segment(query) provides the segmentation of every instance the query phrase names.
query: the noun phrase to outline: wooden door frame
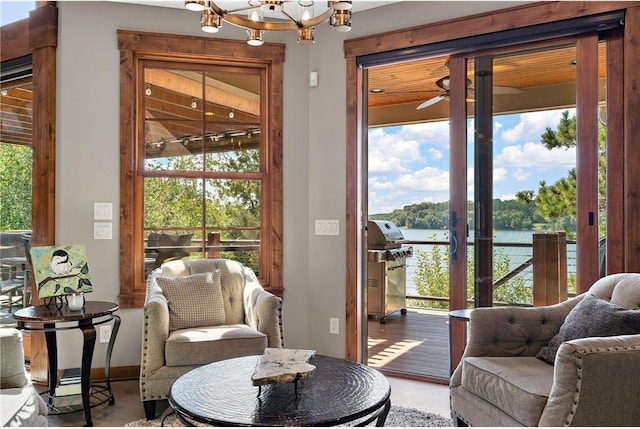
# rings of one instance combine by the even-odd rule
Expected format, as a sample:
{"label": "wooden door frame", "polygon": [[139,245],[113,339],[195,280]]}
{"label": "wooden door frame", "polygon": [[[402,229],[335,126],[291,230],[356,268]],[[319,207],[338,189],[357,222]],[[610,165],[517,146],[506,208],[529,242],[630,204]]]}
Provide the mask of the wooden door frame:
{"label": "wooden door frame", "polygon": [[[38,246],[55,244],[55,224],[56,108],[56,52],[58,37],[58,9],[54,2],[37,2],[39,7],[32,11],[28,18],[0,27],[0,38],[3,48],[0,54],[0,62],[12,60],[32,55],[33,102],[32,107],[32,146],[33,152],[32,201],[37,203],[36,209],[32,210],[32,245]],[[30,373],[32,381],[47,382],[48,372],[48,363],[46,345],[43,333],[30,333]],[[33,304],[40,304],[32,275],[31,295]]]}
{"label": "wooden door frame", "polygon": [[[542,2],[406,29],[348,40],[344,44],[346,62],[347,90],[346,99],[346,157],[347,161],[346,206],[346,310],[345,318],[346,346],[345,358],[362,362],[367,358],[363,339],[361,298],[363,281],[360,266],[364,228],[361,212],[362,206],[359,190],[362,181],[358,175],[362,167],[362,132],[361,123],[366,106],[362,106],[362,69],[357,65],[358,57],[490,33],[619,10],[626,10],[624,33],[625,40],[638,40],[640,36],[640,2]],[[612,216],[607,227],[617,235],[612,238],[615,245],[607,248],[607,261],[617,259],[625,261],[621,271],[640,271],[640,253],[632,250],[640,245],[640,224],[623,221],[640,215],[640,151],[630,156],[627,148],[635,146],[640,132],[640,119],[631,113],[640,111],[640,92],[637,75],[640,65],[640,44],[626,43],[624,47],[624,83],[613,86],[623,89],[617,100],[624,100],[622,118],[624,133],[623,139],[625,151],[623,155],[624,168],[618,172],[620,177],[615,183],[624,182],[624,201],[617,200],[608,210],[612,210],[614,206],[623,206],[624,218]],[[451,302],[451,308],[463,308],[462,297],[454,295]],[[454,332],[454,341],[463,339],[464,332],[460,329]]]}

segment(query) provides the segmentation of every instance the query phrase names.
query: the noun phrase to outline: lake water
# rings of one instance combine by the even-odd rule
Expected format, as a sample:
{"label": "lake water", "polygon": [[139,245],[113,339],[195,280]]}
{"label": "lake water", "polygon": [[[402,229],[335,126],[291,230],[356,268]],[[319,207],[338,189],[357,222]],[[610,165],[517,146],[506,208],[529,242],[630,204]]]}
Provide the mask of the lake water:
{"label": "lake water", "polygon": [[[533,245],[533,231],[510,231],[494,231],[494,248],[497,248],[499,253],[509,258],[510,262],[510,268],[512,269],[519,265],[532,256],[532,247],[500,247],[495,245],[502,243],[525,243]],[[443,241],[446,243],[442,246],[442,251],[448,253],[449,249],[448,242],[448,230],[401,229],[405,239],[411,241]],[[411,244],[414,249],[414,256],[407,259],[407,295],[417,295],[414,280],[415,273],[417,269],[417,251],[422,250],[429,253],[434,245],[423,245]],[[567,244],[567,262],[569,274],[575,273],[575,244]],[[529,267],[520,274],[526,281],[530,282],[532,278],[532,267]],[[471,231],[467,242],[472,242],[473,238],[473,232]]]}

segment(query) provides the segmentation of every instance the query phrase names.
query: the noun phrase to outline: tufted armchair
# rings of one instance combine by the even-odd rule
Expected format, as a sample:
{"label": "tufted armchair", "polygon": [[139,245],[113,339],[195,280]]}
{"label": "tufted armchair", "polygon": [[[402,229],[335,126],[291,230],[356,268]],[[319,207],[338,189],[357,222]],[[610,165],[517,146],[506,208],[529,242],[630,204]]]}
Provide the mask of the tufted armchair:
{"label": "tufted armchair", "polygon": [[[640,274],[627,273],[607,276],[594,283],[588,292],[558,304],[540,307],[506,307],[478,308],[471,312],[467,346],[461,361],[450,378],[450,404],[454,423],[461,426],[637,426],[640,422],[640,278]],[[626,334],[608,336],[619,328]],[[588,335],[593,331],[600,335]]]}
{"label": "tufted armchair", "polygon": [[[281,311],[282,299],[264,290],[252,270],[239,262],[225,259],[202,259],[197,260],[177,260],[164,263],[149,275],[144,311],[140,382],[140,393],[147,419],[153,419],[156,414],[156,401],[166,399],[173,381],[187,372],[202,365],[221,360],[248,355],[260,355],[266,347],[284,348]],[[219,306],[202,304],[208,301],[209,296],[198,296],[200,284],[195,281],[212,272],[219,282],[216,292],[221,293]],[[187,303],[187,311],[177,309],[183,297],[177,295],[183,289],[192,301]],[[198,318],[197,323],[191,323],[194,317]],[[164,292],[160,285],[164,285]]]}

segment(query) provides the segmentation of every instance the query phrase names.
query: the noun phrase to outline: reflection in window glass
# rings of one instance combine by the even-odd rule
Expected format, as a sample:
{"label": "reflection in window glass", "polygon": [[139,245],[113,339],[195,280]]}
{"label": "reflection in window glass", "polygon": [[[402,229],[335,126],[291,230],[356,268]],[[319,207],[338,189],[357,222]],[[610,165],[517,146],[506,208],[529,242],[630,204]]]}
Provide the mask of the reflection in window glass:
{"label": "reflection in window glass", "polygon": [[145,82],[140,89],[144,119],[144,144],[141,150],[145,174],[143,235],[146,274],[167,260],[189,258],[227,258],[239,260],[259,273],[262,209],[260,87],[261,73],[250,69],[216,66],[203,66],[207,71],[183,69],[162,69],[150,63],[144,70]]}

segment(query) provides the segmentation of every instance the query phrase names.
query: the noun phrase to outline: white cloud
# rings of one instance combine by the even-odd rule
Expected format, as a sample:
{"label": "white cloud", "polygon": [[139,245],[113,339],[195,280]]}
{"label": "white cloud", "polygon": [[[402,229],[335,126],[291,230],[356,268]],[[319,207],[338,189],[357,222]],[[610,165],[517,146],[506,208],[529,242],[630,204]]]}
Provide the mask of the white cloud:
{"label": "white cloud", "polygon": [[398,173],[410,171],[409,164],[422,159],[419,153],[419,143],[414,140],[404,140],[397,134],[390,134],[380,127],[369,132],[369,156],[368,161],[370,174],[375,174],[395,172]]}
{"label": "white cloud", "polygon": [[516,195],[512,193],[506,193],[497,198],[503,200],[501,201],[513,200],[517,199]]}
{"label": "white cloud", "polygon": [[435,122],[417,124],[405,125],[401,127],[398,134],[401,139],[406,140],[414,140],[418,141],[422,144],[428,144],[432,146],[436,146],[448,149],[449,143],[449,123],[445,121],[441,121]]}
{"label": "white cloud", "polygon": [[526,143],[523,145],[505,146],[495,159],[495,163],[502,166],[524,168],[534,168],[543,170],[555,167],[573,168],[576,164],[576,152],[575,148],[563,149],[565,148],[555,148],[551,150],[546,149],[542,144],[536,143]]}
{"label": "white cloud", "polygon": [[443,158],[443,154],[442,151],[434,148],[429,148],[427,151],[433,160],[440,160]]}
{"label": "white cloud", "polygon": [[575,109],[563,109],[557,110],[522,113],[519,116],[520,121],[512,128],[506,129],[499,134],[500,138],[506,143],[511,143],[523,140],[533,140],[540,142],[540,137],[548,127],[556,129],[563,111],[568,110],[570,116],[575,113]]}
{"label": "white cloud", "polygon": [[403,174],[391,180],[383,180],[379,178],[370,178],[368,185],[369,193],[368,197],[369,213],[386,213],[409,204],[415,204],[428,201],[433,202],[448,201],[449,181],[448,171],[432,167],[426,167],[420,170],[407,174]]}
{"label": "white cloud", "polygon": [[518,169],[518,170],[514,172],[513,176],[516,181],[519,182],[524,182],[529,178],[531,174],[526,172],[522,169]]}
{"label": "white cloud", "polygon": [[507,177],[507,169],[503,167],[498,167],[500,168],[495,168],[493,174],[493,181],[496,182],[500,182],[504,181]]}

